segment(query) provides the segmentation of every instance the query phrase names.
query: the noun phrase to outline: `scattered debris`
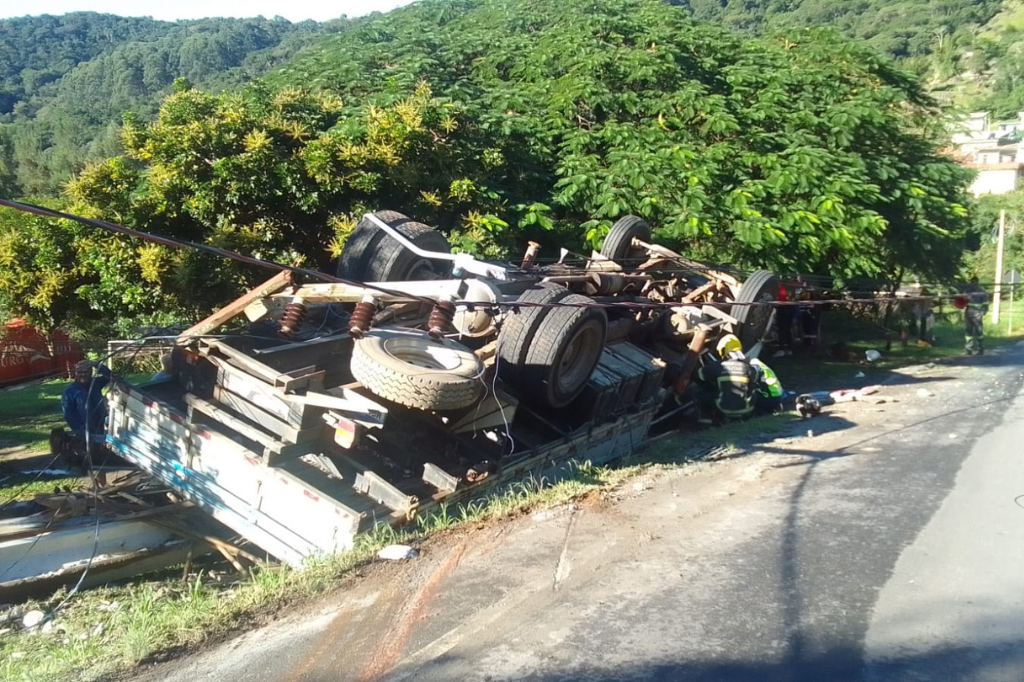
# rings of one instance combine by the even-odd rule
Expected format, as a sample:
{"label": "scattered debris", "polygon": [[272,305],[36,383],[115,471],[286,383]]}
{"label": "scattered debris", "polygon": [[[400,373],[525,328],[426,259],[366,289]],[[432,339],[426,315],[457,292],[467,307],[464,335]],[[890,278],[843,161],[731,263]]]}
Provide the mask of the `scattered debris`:
{"label": "scattered debris", "polygon": [[866,378],[866,374],[862,371],[858,371],[854,376],[855,380],[856,379]]}
{"label": "scattered debris", "polygon": [[417,558],[419,554],[418,550],[406,545],[390,545],[378,551],[378,558],[386,560],[401,560]]}
{"label": "scattered debris", "polygon": [[954,439],[958,438],[958,434],[954,434],[956,433],[952,434],[948,434],[950,435],[948,436],[950,439]]}
{"label": "scattered debris", "polygon": [[809,429],[807,432],[807,437],[812,438],[810,437],[814,437],[814,431]]}
{"label": "scattered debris", "polygon": [[89,635],[89,637],[95,638],[100,636],[104,633],[105,629],[105,625],[101,622],[96,625],[93,629]]}
{"label": "scattered debris", "polygon": [[31,629],[37,627],[44,621],[46,617],[45,613],[39,610],[32,610],[25,614],[22,620],[22,626],[26,629]]}
{"label": "scattered debris", "polygon": [[803,418],[807,418],[819,415],[821,412],[821,404],[817,399],[809,395],[802,395],[797,397],[796,406],[797,410]]}
{"label": "scattered debris", "polygon": [[925,388],[919,388],[915,394],[920,398],[926,398],[933,397],[934,393]]}
{"label": "scattered debris", "polygon": [[865,358],[870,362],[875,362],[881,359],[882,355],[879,351],[875,350],[866,350],[865,353]]}

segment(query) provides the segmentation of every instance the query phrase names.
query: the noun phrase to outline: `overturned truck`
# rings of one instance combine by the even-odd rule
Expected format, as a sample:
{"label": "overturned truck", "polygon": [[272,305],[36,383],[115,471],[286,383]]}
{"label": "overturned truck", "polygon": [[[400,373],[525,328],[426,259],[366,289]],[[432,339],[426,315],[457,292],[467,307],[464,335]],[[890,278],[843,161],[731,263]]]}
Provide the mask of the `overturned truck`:
{"label": "overturned truck", "polygon": [[759,270],[743,281],[652,243],[649,225],[633,215],[616,222],[600,251],[585,257],[564,250],[558,262],[540,263],[533,243],[520,265],[490,263],[450,251],[443,234],[393,211],[366,215],[347,240],[333,283],[301,283],[284,271],[177,337],[172,379],[135,386],[116,381],[109,393],[108,442],[115,450],[275,558],[298,566],[307,556],[348,550],[357,535],[380,523],[399,525],[441,504],[462,502],[526,475],[553,476],[579,462],[606,463],[642,446],[654,421],[672,417],[707,344],[725,331],[736,333],[748,347],[761,339],[771,322],[778,284],[773,274]]}

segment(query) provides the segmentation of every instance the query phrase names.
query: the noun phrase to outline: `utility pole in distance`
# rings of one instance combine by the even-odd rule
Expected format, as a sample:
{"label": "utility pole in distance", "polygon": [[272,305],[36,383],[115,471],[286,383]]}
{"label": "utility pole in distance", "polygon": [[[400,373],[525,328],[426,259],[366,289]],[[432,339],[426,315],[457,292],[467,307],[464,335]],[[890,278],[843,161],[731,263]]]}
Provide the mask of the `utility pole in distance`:
{"label": "utility pole in distance", "polygon": [[995,278],[995,283],[993,296],[992,315],[992,323],[996,324],[999,320],[1001,289],[1003,258],[1004,241],[1005,235],[1005,216],[1006,212],[1004,208],[1000,213],[996,259]]}

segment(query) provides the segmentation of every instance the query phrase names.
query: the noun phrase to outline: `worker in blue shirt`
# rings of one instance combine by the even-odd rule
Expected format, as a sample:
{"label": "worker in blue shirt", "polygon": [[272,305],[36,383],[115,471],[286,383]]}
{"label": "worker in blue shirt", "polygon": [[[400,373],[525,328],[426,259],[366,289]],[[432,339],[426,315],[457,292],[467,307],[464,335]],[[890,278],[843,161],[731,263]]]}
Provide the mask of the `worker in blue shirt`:
{"label": "worker in blue shirt", "polygon": [[[87,430],[90,436],[102,436],[105,431],[104,424],[107,413],[106,403],[103,398],[102,389],[110,382],[111,372],[106,366],[88,361],[81,361],[75,366],[73,383],[64,390],[61,401],[62,412],[66,422],[75,436],[84,437]],[[99,373],[94,377],[93,370],[95,366]]]}

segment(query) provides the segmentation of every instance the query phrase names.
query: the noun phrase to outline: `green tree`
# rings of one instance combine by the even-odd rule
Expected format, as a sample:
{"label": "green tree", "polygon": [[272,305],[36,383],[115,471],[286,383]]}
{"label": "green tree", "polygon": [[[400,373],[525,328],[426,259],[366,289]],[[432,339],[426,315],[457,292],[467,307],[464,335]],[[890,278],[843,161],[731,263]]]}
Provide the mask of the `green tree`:
{"label": "green tree", "polygon": [[[931,278],[955,274],[968,224],[964,190],[971,175],[939,152],[945,135],[940,112],[915,78],[894,67],[891,61],[828,32],[804,30],[757,41],[692,21],[684,11],[655,0],[425,0],[330,36],[242,93],[212,95],[183,86],[165,100],[152,124],[133,114],[124,120],[124,155],[86,169],[68,188],[76,211],[137,227],[232,248],[266,258],[327,268],[355,220],[364,209],[397,209],[444,229],[458,246],[490,255],[516,255],[526,239],[577,247],[597,243],[613,220],[632,212],[649,218],[659,239],[701,258],[747,267],[828,274],[844,279],[864,275],[896,280],[906,270]],[[152,314],[158,306],[197,315],[263,275],[194,255],[125,245],[94,249],[81,265],[91,278],[78,294],[113,320]]]}

